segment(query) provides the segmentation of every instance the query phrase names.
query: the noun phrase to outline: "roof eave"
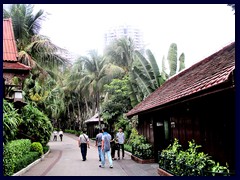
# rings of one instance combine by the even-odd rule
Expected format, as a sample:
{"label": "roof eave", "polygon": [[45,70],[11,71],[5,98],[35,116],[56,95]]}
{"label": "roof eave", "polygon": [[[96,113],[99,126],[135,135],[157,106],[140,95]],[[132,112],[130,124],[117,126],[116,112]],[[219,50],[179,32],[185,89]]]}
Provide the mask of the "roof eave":
{"label": "roof eave", "polygon": [[[158,106],[152,107],[152,108],[141,111],[138,111],[131,114],[132,113],[125,115],[128,116],[126,117],[130,119],[134,116],[143,114],[154,111],[169,107],[174,105],[177,104],[194,99],[205,96],[206,95],[221,91],[227,89],[231,89],[235,87],[235,86],[232,82],[234,68],[231,73],[230,72],[228,79],[220,83],[205,89],[204,90],[193,93],[174,100]],[[212,91],[213,89],[218,89],[213,91]],[[230,84],[232,85],[229,85]]]}

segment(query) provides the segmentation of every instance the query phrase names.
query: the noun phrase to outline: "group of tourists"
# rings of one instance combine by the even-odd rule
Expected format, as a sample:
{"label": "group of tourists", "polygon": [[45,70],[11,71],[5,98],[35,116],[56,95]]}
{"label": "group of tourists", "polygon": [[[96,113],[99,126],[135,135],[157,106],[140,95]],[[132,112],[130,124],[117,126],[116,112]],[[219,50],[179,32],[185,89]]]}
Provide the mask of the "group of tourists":
{"label": "group of tourists", "polygon": [[[120,159],[120,149],[122,149],[122,159],[124,159],[124,143],[125,139],[124,134],[121,127],[120,129],[119,127],[118,134],[117,132],[115,136],[114,133],[109,134],[106,128],[102,128],[104,129],[99,130],[99,132],[96,136],[96,141],[95,146],[97,146],[98,150],[98,155],[100,163],[99,167],[103,168],[105,167],[105,163],[106,155],[109,162],[109,167],[112,168],[113,168],[113,160],[121,160]],[[89,143],[89,138],[87,134],[85,129],[82,134],[79,136],[78,141],[78,145],[80,148],[82,156],[82,161],[86,161],[87,152],[87,148],[90,148]],[[115,157],[115,153],[117,150],[117,154],[118,158],[117,159]]]}
{"label": "group of tourists", "polygon": [[57,136],[59,135],[61,142],[63,139],[63,132],[60,128],[60,131],[58,132],[55,130],[53,133],[53,141],[57,141]]}

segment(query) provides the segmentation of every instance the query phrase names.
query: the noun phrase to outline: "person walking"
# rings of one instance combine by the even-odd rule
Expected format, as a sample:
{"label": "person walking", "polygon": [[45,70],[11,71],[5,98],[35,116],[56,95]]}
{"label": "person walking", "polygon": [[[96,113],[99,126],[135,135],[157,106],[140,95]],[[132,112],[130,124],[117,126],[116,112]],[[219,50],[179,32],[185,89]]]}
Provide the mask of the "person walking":
{"label": "person walking", "polygon": [[83,130],[83,133],[79,136],[78,141],[78,146],[80,147],[82,156],[82,161],[86,161],[87,151],[87,147],[90,148],[89,143],[89,138],[87,134],[86,136],[86,130]]}
{"label": "person walking", "polygon": [[110,142],[111,148],[111,154],[112,160],[116,160],[115,155],[115,153],[118,147],[118,143],[116,141],[114,134],[114,132],[111,133],[112,139]]}
{"label": "person walking", "polygon": [[60,129],[59,133],[58,133],[60,137],[61,142],[62,141],[63,135],[63,131]]}
{"label": "person walking", "polygon": [[101,159],[101,165],[100,163],[99,167],[104,168],[105,166],[105,155],[106,153],[109,163],[109,167],[112,168],[113,168],[113,164],[110,152],[110,146],[111,136],[110,134],[106,132],[106,128],[103,128],[102,131],[103,132],[102,137],[102,143],[101,150],[102,148]]}
{"label": "person walking", "polygon": [[118,154],[118,161],[120,158],[120,149],[122,149],[122,159],[124,159],[124,144],[125,138],[124,134],[121,127],[120,129],[119,127],[119,130],[117,134],[116,135],[116,136],[119,146],[118,150],[117,148]]}
{"label": "person walking", "polygon": [[96,136],[96,142],[95,147],[96,145],[98,149],[99,161],[101,161],[101,153],[102,139],[102,131],[103,130],[99,129],[99,132]]}
{"label": "person walking", "polygon": [[53,132],[53,141],[57,141],[57,137],[58,133],[56,130]]}

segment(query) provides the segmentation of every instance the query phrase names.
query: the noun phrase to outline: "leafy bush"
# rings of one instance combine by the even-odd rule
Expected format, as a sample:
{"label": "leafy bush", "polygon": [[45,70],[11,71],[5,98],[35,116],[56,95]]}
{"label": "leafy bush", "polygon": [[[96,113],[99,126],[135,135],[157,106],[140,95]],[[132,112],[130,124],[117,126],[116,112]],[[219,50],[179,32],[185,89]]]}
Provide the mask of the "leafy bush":
{"label": "leafy bush", "polygon": [[22,109],[22,114],[23,122],[20,124],[19,129],[19,137],[26,137],[30,139],[35,142],[39,142],[44,146],[49,142],[53,128],[51,122],[48,117],[35,107],[33,105],[29,104]]}
{"label": "leafy bush", "polygon": [[142,136],[144,135],[139,135],[136,129],[134,127],[131,132],[130,138],[129,139],[128,144],[132,146],[136,146],[140,144],[146,143],[147,141],[146,142],[146,137]]}
{"label": "leafy bush", "polygon": [[151,145],[147,143],[143,144],[141,144],[133,146],[132,145],[132,149],[133,155],[142,159],[149,159],[153,158],[153,154],[152,145]]}
{"label": "leafy bush", "polygon": [[152,145],[147,142],[146,137],[142,136],[144,135],[139,135],[136,129],[134,128],[133,128],[129,139],[128,144],[132,146],[132,153],[133,155],[138,157],[142,159],[148,159],[153,158],[153,152]]}
{"label": "leafy bush", "polygon": [[132,152],[132,146],[131,146],[128,144],[124,144],[124,149],[129,152]]}
{"label": "leafy bush", "polygon": [[47,146],[44,146],[43,148],[43,152],[44,154],[48,152],[49,148],[48,144]]}
{"label": "leafy bush", "polygon": [[31,151],[33,151],[38,152],[39,156],[43,155],[43,147],[41,143],[37,142],[33,142],[31,145]]}
{"label": "leafy bush", "polygon": [[18,131],[18,127],[21,122],[22,122],[22,118],[20,116],[17,112],[17,111],[13,106],[13,104],[8,102],[5,100],[3,100],[3,134],[3,142],[6,143],[11,140],[14,140],[17,132]]}
{"label": "leafy bush", "polygon": [[81,131],[73,130],[66,129],[64,130],[66,133],[75,134],[76,136],[80,136],[80,135],[82,132]]}
{"label": "leafy bush", "polygon": [[14,173],[15,173],[22,169],[26,167],[33,162],[39,158],[39,153],[37,152],[30,152],[26,154],[22,157],[17,160],[15,164]]}
{"label": "leafy bush", "polygon": [[[164,150],[162,150],[161,155],[161,156],[166,157],[171,160],[176,159],[178,155],[180,150],[182,147],[179,143],[177,139],[175,137],[174,142],[171,146],[171,144]],[[180,162],[180,159],[179,160]]]}
{"label": "leafy bush", "polygon": [[208,154],[206,154],[203,152],[199,152],[199,147],[200,149],[201,145],[197,145],[194,140],[187,142],[189,143],[189,147],[186,151],[182,150],[182,146],[179,143],[177,139],[175,139],[173,144],[168,146],[164,151],[163,149],[160,155],[159,166],[160,167],[168,171],[173,174],[180,176],[190,176],[211,175],[213,176],[218,173],[222,173],[229,174],[229,171],[228,166],[220,166],[219,163],[215,163]]}
{"label": "leafy bush", "polygon": [[3,171],[5,176],[9,176],[13,174],[16,171],[14,171],[16,164],[17,160],[20,159],[26,154],[30,152],[31,145],[31,141],[28,139],[22,139],[18,140],[14,140],[9,142],[5,145],[4,144],[3,159]]}

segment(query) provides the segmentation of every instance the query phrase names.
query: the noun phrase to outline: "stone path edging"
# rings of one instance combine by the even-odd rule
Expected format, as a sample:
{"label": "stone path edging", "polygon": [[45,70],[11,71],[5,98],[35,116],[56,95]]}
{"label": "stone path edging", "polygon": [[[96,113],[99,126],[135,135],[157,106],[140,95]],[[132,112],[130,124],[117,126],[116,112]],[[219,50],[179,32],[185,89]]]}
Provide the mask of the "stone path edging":
{"label": "stone path edging", "polygon": [[37,164],[42,160],[46,157],[45,156],[49,154],[51,150],[49,148],[48,152],[47,152],[38,159],[33,162],[26,167],[22,169],[11,176],[20,176],[30,169],[31,168]]}

